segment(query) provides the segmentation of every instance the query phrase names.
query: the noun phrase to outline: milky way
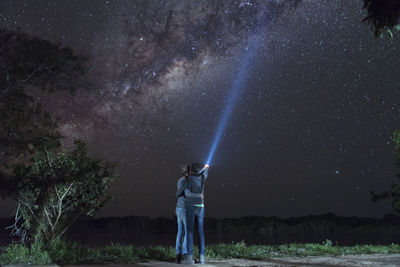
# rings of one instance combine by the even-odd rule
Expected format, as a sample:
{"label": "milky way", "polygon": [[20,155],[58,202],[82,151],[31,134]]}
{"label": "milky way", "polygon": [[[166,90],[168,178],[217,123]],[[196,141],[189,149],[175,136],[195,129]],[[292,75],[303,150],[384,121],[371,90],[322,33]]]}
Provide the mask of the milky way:
{"label": "milky way", "polygon": [[[361,22],[364,15],[361,1],[336,0],[204,1],[12,1],[0,0],[0,27],[14,29],[67,45],[79,52],[90,56],[90,79],[94,87],[92,91],[79,90],[75,96],[60,93],[42,96],[46,108],[61,117],[60,130],[66,137],[66,145],[75,137],[87,139],[93,153],[118,164],[117,170],[119,177],[111,189],[114,199],[100,212],[99,216],[128,215],[173,216],[174,212],[176,183],[180,164],[205,161],[222,112],[251,36],[257,34],[261,44],[244,78],[246,82],[243,94],[236,104],[218,148],[206,187],[206,215],[217,217],[255,215],[291,216],[331,212],[346,215],[379,216],[391,211],[390,202],[376,204],[370,201],[369,190],[384,190],[394,179],[392,132],[399,124],[400,76],[399,37],[375,40],[368,27]],[[3,202],[0,206],[2,214],[7,215],[11,210]]]}

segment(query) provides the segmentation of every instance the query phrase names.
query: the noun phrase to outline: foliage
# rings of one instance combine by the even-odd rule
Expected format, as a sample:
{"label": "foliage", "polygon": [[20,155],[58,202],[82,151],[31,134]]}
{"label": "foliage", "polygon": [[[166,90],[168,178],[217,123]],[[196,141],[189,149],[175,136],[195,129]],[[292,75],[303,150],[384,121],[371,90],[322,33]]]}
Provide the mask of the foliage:
{"label": "foliage", "polygon": [[19,164],[28,164],[35,148],[53,149],[60,146],[61,135],[57,130],[57,121],[41,109],[40,99],[33,96],[35,92],[50,92],[64,90],[62,91],[74,92],[76,88],[86,86],[84,82],[84,75],[86,71],[85,63],[87,58],[74,54],[71,49],[62,47],[41,39],[17,32],[0,29],[0,150],[0,195],[7,198],[10,193],[14,193],[19,182],[12,179],[12,174],[15,166]]}
{"label": "foliage", "polygon": [[47,249],[49,255],[53,262],[61,264],[71,264],[94,263],[112,262],[125,263],[129,263],[138,261],[139,259],[137,252],[131,245],[124,246],[117,244],[111,244],[107,246],[99,248],[91,248],[84,246],[79,245],[76,243],[66,243],[60,239],[56,239],[48,244]]}
{"label": "foliage", "polygon": [[393,134],[393,141],[395,146],[396,162],[396,167],[400,169],[400,130],[395,130]]}
{"label": "foliage", "polygon": [[50,264],[52,261],[50,257],[48,252],[43,248],[43,244],[39,242],[35,242],[29,247],[19,244],[12,244],[2,249],[2,253],[0,255],[0,264],[28,264],[26,265],[35,264]]}
{"label": "foliage", "polygon": [[5,87],[14,86],[34,86],[47,91],[61,90],[74,91],[81,81],[81,77],[85,72],[84,62],[88,59],[87,58],[77,55],[70,49],[39,38],[30,36],[19,32],[4,30],[0,30],[0,38],[2,65],[1,65],[6,77],[2,77]]}
{"label": "foliage", "polygon": [[[400,213],[400,181],[396,181],[398,182],[393,183],[388,191],[382,193],[378,193],[378,194],[372,191],[371,192],[371,197],[374,202],[377,201],[385,199],[391,199],[393,208],[396,212]],[[394,131],[392,139],[395,146],[395,165],[399,171],[400,169],[400,130],[395,130],[397,131]],[[396,176],[400,179],[400,173]]]}
{"label": "foliage", "polygon": [[60,237],[80,215],[92,216],[107,200],[104,196],[108,184],[114,178],[110,166],[101,167],[101,161],[90,157],[84,143],[76,141],[73,150],[69,152],[63,151],[59,152],[61,135],[58,131],[57,121],[41,109],[40,96],[52,91],[66,91],[72,93],[79,87],[86,87],[85,78],[87,58],[75,54],[72,50],[50,42],[15,31],[0,30],[0,100],[0,188],[1,197],[13,197],[17,202],[14,225],[10,226],[13,235],[19,236],[21,242],[36,240],[47,242]]}
{"label": "foliage", "polygon": [[97,210],[101,208],[109,198],[104,197],[109,183],[114,179],[111,165],[102,166],[100,160],[93,158],[88,155],[86,144],[80,141],[75,141],[73,150],[58,152],[43,150],[36,150],[33,159],[33,163],[29,165],[18,165],[15,170],[15,175],[19,181],[17,193],[14,197],[17,202],[17,207],[14,224],[11,228],[13,234],[21,237],[21,242],[35,240],[52,241],[58,238],[82,215],[93,216]]}
{"label": "foliage", "polygon": [[393,39],[393,30],[400,31],[400,26],[399,22],[400,14],[400,1],[396,0],[364,0],[364,4],[363,8],[367,10],[368,14],[364,19],[364,22],[368,23],[374,33],[375,37],[383,36],[385,29],[389,34]]}
{"label": "foliage", "polygon": [[323,242],[323,244],[324,246],[329,247],[333,246],[333,242],[331,240],[327,239]]}
{"label": "foliage", "polygon": [[[132,263],[141,260],[151,260],[172,261],[175,256],[174,248],[169,246],[143,247],[134,247],[130,245],[111,244],[100,248],[91,248],[74,243],[67,243],[57,238],[46,246],[39,246],[36,250],[31,248],[16,244],[5,247],[0,255],[0,264],[14,263],[26,263],[39,264],[47,259],[46,263],[52,262],[59,264],[83,264],[106,263]],[[322,244],[300,244],[270,245],[247,245],[243,242],[232,244],[217,244],[207,246],[206,255],[207,258],[222,259],[234,258],[255,259],[262,259],[274,257],[299,256],[345,255],[358,254],[370,254],[377,253],[384,254],[400,252],[400,245],[393,244],[384,246],[380,245],[337,246],[332,244],[326,246],[327,240]]]}
{"label": "foliage", "polygon": [[[133,248],[135,253],[138,257],[139,259],[146,260],[154,259],[163,260],[171,260],[175,258],[175,248],[167,246],[155,246],[153,247],[141,247]],[[193,256],[196,256],[196,252],[195,250],[195,255]]]}
{"label": "foliage", "polygon": [[[400,213],[400,182],[398,182],[393,184],[392,185],[390,192],[391,190],[391,196],[393,208],[398,212]],[[395,164],[398,170],[400,170],[400,130],[396,130],[394,133],[393,137],[393,141],[395,145],[395,149],[396,159]],[[400,174],[398,174],[397,177],[400,178]]]}
{"label": "foliage", "polygon": [[243,242],[233,244],[220,244],[208,246],[206,253],[208,257],[221,258],[235,258],[258,259],[287,256],[306,256],[337,255],[360,254],[383,253],[398,253],[400,250],[400,245],[378,246],[367,245],[345,246],[337,246],[322,244],[295,244],[297,243],[282,245],[252,245],[248,246]]}

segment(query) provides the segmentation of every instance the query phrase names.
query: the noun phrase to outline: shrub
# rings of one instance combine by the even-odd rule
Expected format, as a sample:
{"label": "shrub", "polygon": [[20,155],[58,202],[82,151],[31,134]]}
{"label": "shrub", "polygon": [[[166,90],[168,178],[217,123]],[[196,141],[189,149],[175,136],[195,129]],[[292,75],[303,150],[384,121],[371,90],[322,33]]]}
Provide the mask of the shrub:
{"label": "shrub", "polygon": [[39,242],[33,242],[30,247],[25,246],[20,244],[12,244],[2,249],[2,253],[0,255],[0,263],[3,264],[48,264],[52,262],[48,252],[43,249],[43,244]]}

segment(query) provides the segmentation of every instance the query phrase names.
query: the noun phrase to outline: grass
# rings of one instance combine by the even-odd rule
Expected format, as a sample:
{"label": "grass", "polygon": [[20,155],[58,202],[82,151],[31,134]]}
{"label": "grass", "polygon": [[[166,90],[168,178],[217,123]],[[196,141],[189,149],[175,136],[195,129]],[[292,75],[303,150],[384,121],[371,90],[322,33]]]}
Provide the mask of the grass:
{"label": "grass", "polygon": [[[141,247],[135,247],[128,245],[112,244],[98,248],[93,248],[73,243],[68,243],[58,240],[48,245],[34,243],[29,247],[17,244],[12,244],[2,248],[0,254],[0,264],[48,264],[52,263],[65,264],[109,263],[129,263],[146,260],[152,260],[173,261],[175,254],[174,248],[169,246]],[[301,244],[271,245],[247,245],[243,242],[232,244],[218,244],[206,246],[206,257],[219,259],[234,258],[259,259],[259,260],[273,257],[296,256],[348,255],[353,254],[372,254],[377,253],[381,254],[396,253],[400,253],[400,245],[395,244],[389,245],[367,245],[345,246],[335,246],[329,239],[322,244]]]}
{"label": "grass", "polygon": [[323,244],[296,244],[276,245],[272,246],[266,245],[251,245],[249,246],[242,242],[234,244],[222,244],[212,245],[207,247],[207,253],[209,257],[218,258],[235,258],[258,259],[262,259],[274,257],[297,256],[312,256],[335,255],[374,254],[378,253],[379,254],[400,253],[400,245],[395,244],[389,245],[367,245],[345,246],[335,246],[331,243]]}
{"label": "grass", "polygon": [[1,249],[0,260],[0,264],[48,264],[53,263],[51,259],[48,252],[43,249],[42,244],[38,243],[35,243],[28,247],[18,244],[12,244],[8,246]]}

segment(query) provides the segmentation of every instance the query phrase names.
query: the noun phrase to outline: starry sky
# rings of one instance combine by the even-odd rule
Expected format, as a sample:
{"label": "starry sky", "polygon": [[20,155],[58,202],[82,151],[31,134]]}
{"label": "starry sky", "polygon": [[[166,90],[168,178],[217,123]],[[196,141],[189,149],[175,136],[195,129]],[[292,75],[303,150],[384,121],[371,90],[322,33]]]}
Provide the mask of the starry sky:
{"label": "starry sky", "polygon": [[[90,91],[81,89],[73,96],[61,92],[40,96],[47,110],[61,117],[60,130],[66,137],[64,144],[69,146],[73,137],[88,140],[92,154],[117,163],[118,177],[110,189],[113,199],[99,212],[98,216],[174,216],[176,182],[180,175],[180,165],[195,162],[205,162],[223,111],[237,79],[241,79],[240,92],[212,161],[206,188],[206,217],[237,217],[254,215],[287,217],[332,212],[346,216],[366,216],[379,217],[392,211],[390,202],[371,203],[369,190],[382,191],[395,181],[394,155],[391,134],[399,125],[400,105],[400,70],[399,35],[376,40],[363,22],[362,0],[248,0],[169,1],[83,0],[0,0],[0,28],[16,30],[71,47],[78,53],[89,56],[90,80],[95,88]],[[14,202],[3,199],[0,203],[0,216],[10,216]],[[247,65],[242,62],[247,53],[253,53]]]}

